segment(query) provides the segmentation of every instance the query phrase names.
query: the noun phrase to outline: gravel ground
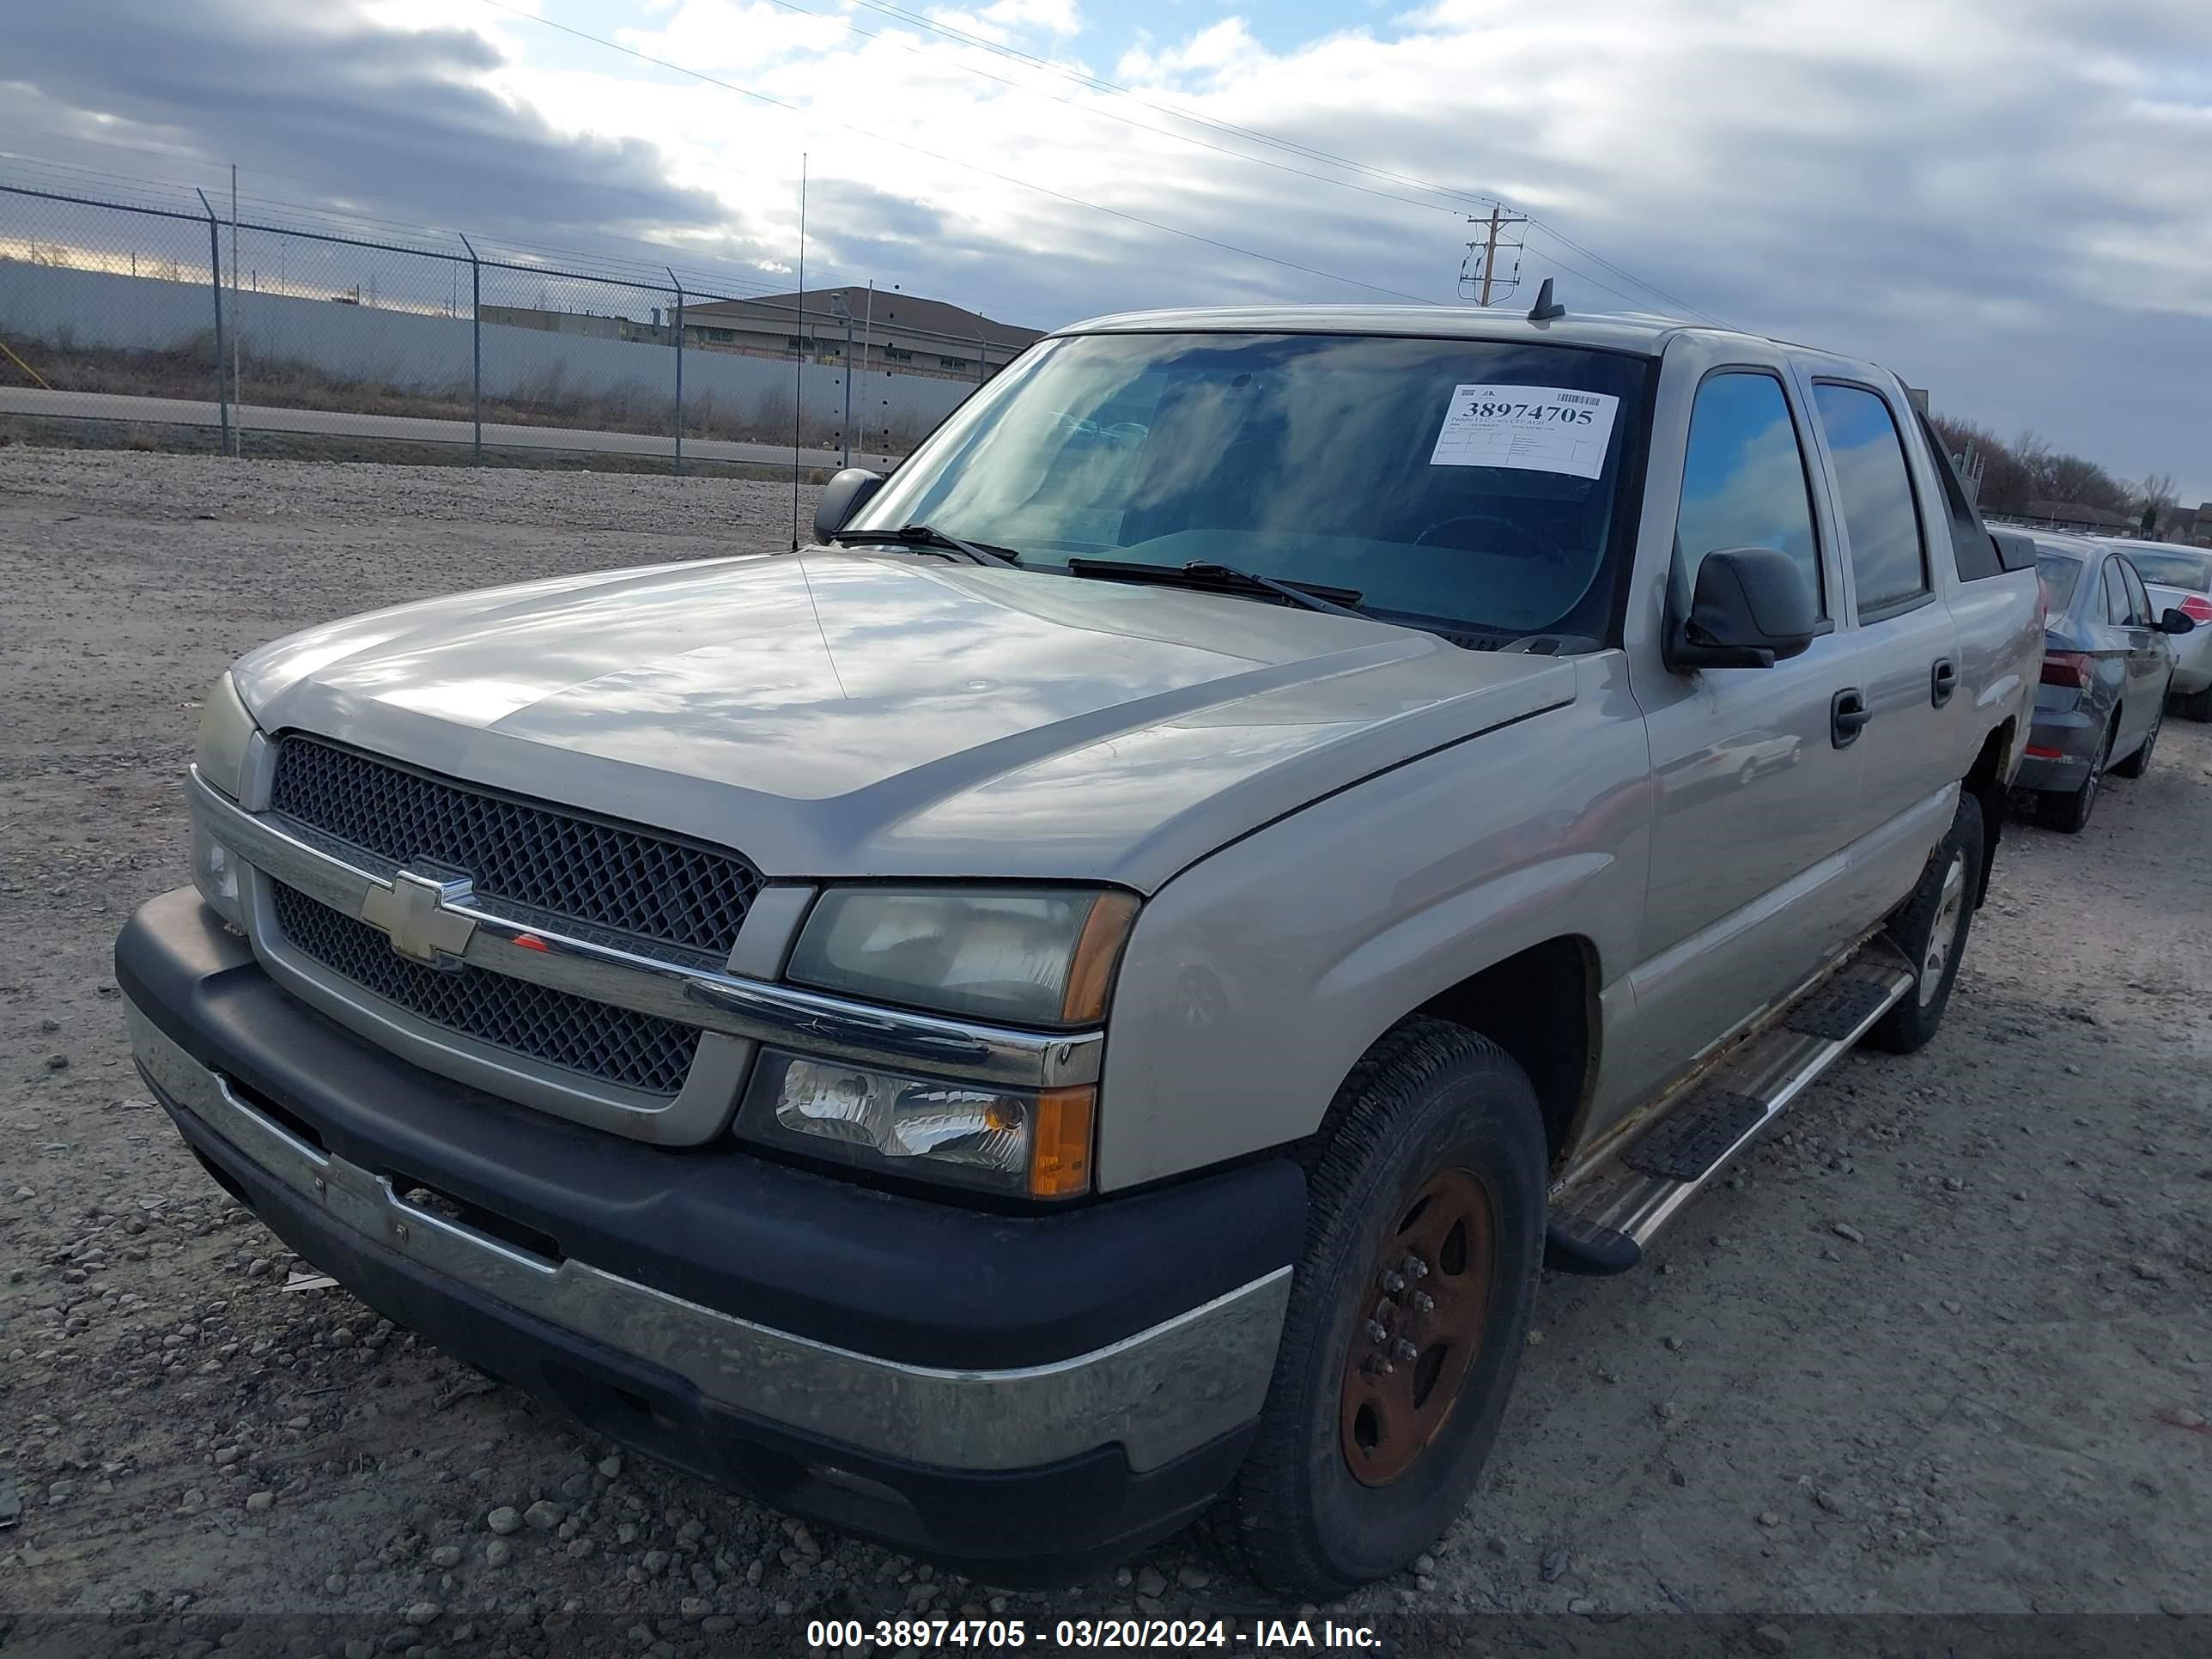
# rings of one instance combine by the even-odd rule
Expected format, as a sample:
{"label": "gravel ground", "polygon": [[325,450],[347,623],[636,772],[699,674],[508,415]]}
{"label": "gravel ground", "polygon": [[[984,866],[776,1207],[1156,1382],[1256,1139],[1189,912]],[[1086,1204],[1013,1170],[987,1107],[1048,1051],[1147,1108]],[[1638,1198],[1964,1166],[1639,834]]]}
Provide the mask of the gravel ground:
{"label": "gravel ground", "polygon": [[[0,657],[10,699],[0,760],[0,1474],[21,1492],[21,1524],[0,1534],[0,1644],[33,1652],[801,1652],[806,1616],[899,1612],[1281,1616],[1190,1536],[1067,1592],[1003,1597],[866,1544],[808,1529],[583,1436],[559,1417],[394,1330],[339,1291],[286,1292],[287,1253],[193,1164],[130,1066],[107,958],[112,935],[137,902],[186,879],[178,787],[204,688],[233,654],[267,637],[349,611],[470,585],[778,544],[788,532],[789,495],[763,483],[105,454],[0,449]],[[1327,1612],[1386,1632],[1406,1651],[1873,1651],[1907,1626],[1818,1614],[2140,1614],[2100,1624],[2020,1621],[2010,1651],[2063,1630],[2103,1650],[2203,1651],[2212,1641],[2212,729],[2170,720],[2149,776],[2116,783],[2080,838],[2013,825],[1942,1037],[1914,1058],[1852,1057],[1808,1094],[1774,1136],[1620,1280],[1547,1279],[1520,1385],[1482,1493],[1417,1571]]]}

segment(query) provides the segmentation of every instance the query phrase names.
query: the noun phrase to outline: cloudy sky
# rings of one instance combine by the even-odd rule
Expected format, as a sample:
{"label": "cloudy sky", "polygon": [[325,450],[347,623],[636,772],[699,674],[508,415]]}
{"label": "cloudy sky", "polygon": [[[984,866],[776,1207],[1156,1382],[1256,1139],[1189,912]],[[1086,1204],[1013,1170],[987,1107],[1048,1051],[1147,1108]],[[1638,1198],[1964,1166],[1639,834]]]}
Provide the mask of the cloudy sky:
{"label": "cloudy sky", "polygon": [[1407,10],[1387,0],[971,0],[964,9],[900,0],[83,0],[18,10],[0,76],[0,169],[227,184],[229,163],[258,200],[319,204],[538,246],[606,252],[784,285],[796,257],[799,157],[809,155],[809,283],[877,279],[1042,327],[1097,312],[1165,303],[1406,296],[1454,303],[1470,215],[1492,195],[1533,216],[1522,278],[1553,275],[1571,307],[1684,311],[1881,358],[1952,411],[2009,434],[2027,427],[2128,477],[2173,473],[2186,501],[2212,500],[2212,15],[2206,0],[1450,0]]}

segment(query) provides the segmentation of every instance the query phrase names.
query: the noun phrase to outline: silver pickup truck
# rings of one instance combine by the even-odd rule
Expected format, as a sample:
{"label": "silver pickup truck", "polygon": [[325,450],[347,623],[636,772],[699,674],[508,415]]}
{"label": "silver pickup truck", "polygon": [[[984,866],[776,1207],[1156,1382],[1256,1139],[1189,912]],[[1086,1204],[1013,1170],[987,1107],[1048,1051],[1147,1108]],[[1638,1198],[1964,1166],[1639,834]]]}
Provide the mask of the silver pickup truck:
{"label": "silver pickup truck", "polygon": [[1526,318],[1446,309],[1210,311],[1121,316],[1052,335],[979,392],[889,478],[839,474],[805,550],[558,579],[406,605],[313,629],[246,655],[211,691],[190,781],[195,884],[145,904],[116,946],[137,1063],[209,1174],[299,1251],[394,1320],[666,1462],[1000,1584],[1066,1578],[1219,1508],[1249,1571],[1281,1594],[1322,1600],[1401,1567],[1455,1518],[1496,1435],[1543,1267],[1613,1273],[1852,1043],[1911,1050],[1936,1031],[1997,844],[2042,655],[2038,583],[1983,528],[1899,380],[1873,365],[1741,334],[1539,308]]}

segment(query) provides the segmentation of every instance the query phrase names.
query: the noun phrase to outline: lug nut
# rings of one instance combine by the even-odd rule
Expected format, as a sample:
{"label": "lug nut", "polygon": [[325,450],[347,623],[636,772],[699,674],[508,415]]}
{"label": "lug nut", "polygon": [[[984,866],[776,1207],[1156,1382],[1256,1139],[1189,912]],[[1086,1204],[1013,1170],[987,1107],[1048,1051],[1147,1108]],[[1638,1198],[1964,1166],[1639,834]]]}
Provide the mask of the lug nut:
{"label": "lug nut", "polygon": [[1386,1376],[1394,1374],[1394,1368],[1389,1360],[1378,1356],[1373,1356],[1366,1363],[1365,1368],[1371,1376]]}
{"label": "lug nut", "polygon": [[1412,1299],[1412,1304],[1416,1313],[1425,1315],[1432,1311],[1435,1305],[1434,1298],[1427,1294],[1417,1292]]}
{"label": "lug nut", "polygon": [[1405,1340],[1401,1340],[1395,1344],[1392,1357],[1404,1363],[1412,1363],[1419,1357],[1419,1351],[1413,1344]]}
{"label": "lug nut", "polygon": [[1386,1293],[1394,1297],[1402,1293],[1407,1286],[1407,1281],[1403,1275],[1395,1272],[1387,1272],[1382,1276],[1382,1284]]}
{"label": "lug nut", "polygon": [[1386,1342],[1390,1335],[1388,1330],[1379,1321],[1370,1321],[1367,1325],[1366,1331],[1370,1341],[1379,1346]]}
{"label": "lug nut", "polygon": [[1408,1254],[1402,1265],[1406,1273],[1414,1279],[1425,1278],[1429,1271],[1427,1264],[1417,1255]]}

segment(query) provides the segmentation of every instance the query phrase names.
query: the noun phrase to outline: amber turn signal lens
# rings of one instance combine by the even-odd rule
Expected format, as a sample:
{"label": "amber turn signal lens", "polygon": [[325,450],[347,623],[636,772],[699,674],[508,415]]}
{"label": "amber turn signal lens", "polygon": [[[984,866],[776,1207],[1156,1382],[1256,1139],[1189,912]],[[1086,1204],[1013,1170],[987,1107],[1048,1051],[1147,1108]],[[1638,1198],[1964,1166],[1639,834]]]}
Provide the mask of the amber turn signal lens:
{"label": "amber turn signal lens", "polygon": [[1112,890],[1100,894],[1094,902],[1077,941],[1066,981],[1061,1018],[1069,1023],[1091,1023],[1103,1018],[1118,960],[1139,909],[1139,900],[1133,895]]}
{"label": "amber turn signal lens", "polygon": [[1030,1147],[1029,1191],[1033,1197],[1056,1198],[1078,1195],[1089,1190],[1096,1089],[1094,1085],[1048,1089],[1036,1097]]}

